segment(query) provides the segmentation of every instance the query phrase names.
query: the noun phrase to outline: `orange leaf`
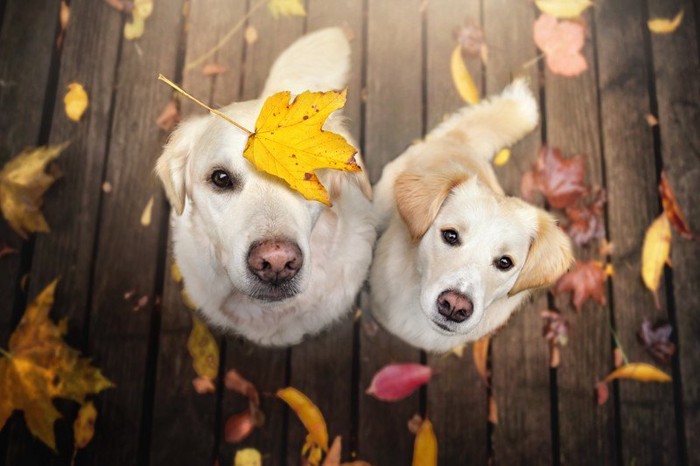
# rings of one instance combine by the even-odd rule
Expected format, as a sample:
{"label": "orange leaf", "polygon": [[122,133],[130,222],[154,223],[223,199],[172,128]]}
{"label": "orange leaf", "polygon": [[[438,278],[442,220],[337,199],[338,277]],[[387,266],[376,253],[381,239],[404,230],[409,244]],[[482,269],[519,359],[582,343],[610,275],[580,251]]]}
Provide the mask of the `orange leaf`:
{"label": "orange leaf", "polygon": [[628,379],[646,382],[668,382],[672,381],[671,377],[662,371],[651,365],[644,363],[629,363],[615,370],[604,379],[604,382],[609,382],[616,379]]}
{"label": "orange leaf", "polygon": [[693,234],[684,216],[681,211],[673,191],[664,172],[662,170],[659,186],[659,191],[661,196],[663,208],[666,215],[671,223],[676,229],[681,236],[687,239],[693,239]]}
{"label": "orange leaf", "polygon": [[490,341],[490,337],[485,337],[473,343],[473,358],[476,369],[484,384],[488,386],[489,384],[488,379],[487,358]]}
{"label": "orange leaf", "polygon": [[437,448],[437,440],[433,430],[432,423],[427,419],[423,421],[416,435],[416,440],[415,438],[412,466],[436,466],[438,457]]}
{"label": "orange leaf", "polygon": [[295,412],[309,433],[308,440],[311,441],[310,449],[328,451],[328,434],[325,420],[320,410],[308,397],[298,390],[292,387],[288,387],[277,391],[277,396],[288,404],[291,409]]}
{"label": "orange leaf", "polygon": [[321,466],[340,466],[342,447],[341,438],[340,436],[336,436],[326,457]]}

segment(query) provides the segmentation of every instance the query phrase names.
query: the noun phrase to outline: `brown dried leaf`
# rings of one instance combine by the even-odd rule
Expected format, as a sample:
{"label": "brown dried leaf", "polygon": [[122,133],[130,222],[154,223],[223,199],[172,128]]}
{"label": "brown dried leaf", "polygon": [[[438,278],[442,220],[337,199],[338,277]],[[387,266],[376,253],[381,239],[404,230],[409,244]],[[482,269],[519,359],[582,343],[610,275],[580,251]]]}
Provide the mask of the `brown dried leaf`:
{"label": "brown dried leaf", "polygon": [[599,262],[591,261],[586,262],[578,262],[575,268],[561,277],[553,287],[553,292],[556,294],[572,292],[572,301],[578,313],[584,304],[591,298],[601,305],[605,304],[605,289],[604,284],[607,278],[605,270]]}
{"label": "brown dried leaf", "polygon": [[670,222],[681,236],[687,239],[693,239],[694,236],[684,216],[680,210],[677,200],[665,174],[662,170],[659,186],[659,190],[664,211]]}
{"label": "brown dried leaf", "polygon": [[605,237],[605,226],[603,218],[604,206],[606,201],[605,190],[599,189],[594,192],[591,199],[587,204],[581,205],[579,204],[566,207],[565,212],[570,223],[565,227],[567,232],[574,242],[580,246],[587,245],[590,241],[602,239]]}
{"label": "brown dried leaf", "polygon": [[463,54],[468,57],[479,57],[483,46],[485,45],[484,40],[484,35],[483,30],[476,21],[469,19],[466,25],[461,26],[454,29],[453,34],[461,48]]}
{"label": "brown dried leaf", "polygon": [[669,340],[674,329],[669,323],[661,322],[657,322],[654,324],[648,319],[644,319],[638,333],[638,337],[640,341],[657,361],[668,366],[676,350],[675,344]]}
{"label": "brown dried leaf", "polygon": [[249,398],[251,402],[257,406],[260,406],[260,397],[257,388],[249,381],[243,377],[236,370],[232,369],[226,373],[224,380],[224,384],[227,389],[236,392]]}
{"label": "brown dried leaf", "polygon": [[228,443],[236,444],[241,442],[251,434],[255,426],[254,425],[250,410],[246,410],[238,414],[229,417],[225,424],[224,431],[224,440]]}
{"label": "brown dried leaf", "polygon": [[162,130],[166,132],[172,131],[177,124],[181,121],[181,116],[178,103],[175,99],[171,99],[166,105],[156,119],[156,125]]}
{"label": "brown dried leaf", "polygon": [[423,417],[418,414],[414,414],[407,424],[408,429],[411,433],[415,435],[418,431],[423,422]]}
{"label": "brown dried leaf", "polygon": [[498,408],[496,400],[493,395],[489,395],[488,404],[488,421],[494,425],[498,424]]}
{"label": "brown dried leaf", "polygon": [[489,386],[487,363],[488,352],[490,341],[490,337],[485,337],[473,343],[473,360],[478,373],[483,383],[487,386]]}
{"label": "brown dried leaf", "polygon": [[533,171],[534,184],[537,189],[542,192],[551,206],[557,208],[565,208],[572,205],[590,191],[584,183],[585,173],[585,162],[583,154],[578,155],[568,159],[564,157],[559,149],[548,146],[542,146]]}
{"label": "brown dried leaf", "polygon": [[209,63],[203,67],[201,72],[204,77],[209,77],[222,74],[227,71],[227,67],[224,66],[218,63]]}

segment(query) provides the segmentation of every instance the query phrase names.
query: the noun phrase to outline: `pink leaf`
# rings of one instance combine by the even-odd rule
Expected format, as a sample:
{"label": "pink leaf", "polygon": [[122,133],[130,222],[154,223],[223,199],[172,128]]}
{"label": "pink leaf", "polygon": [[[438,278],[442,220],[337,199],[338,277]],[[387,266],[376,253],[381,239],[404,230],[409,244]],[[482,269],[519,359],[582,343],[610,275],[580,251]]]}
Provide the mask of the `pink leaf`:
{"label": "pink leaf", "polygon": [[366,393],[380,400],[387,401],[398,401],[408,396],[417,388],[427,383],[430,379],[433,373],[430,367],[419,364],[407,363],[409,364],[394,364],[386,366],[376,373]]}
{"label": "pink leaf", "polygon": [[538,48],[544,53],[548,67],[553,73],[569,77],[578,75],[587,69],[587,63],[584,56],[580,53],[585,43],[585,33],[584,28],[581,24],[569,21],[560,22],[552,16],[543,13],[534,23],[534,40]]}
{"label": "pink leaf", "polygon": [[596,383],[595,387],[597,404],[601,405],[605,404],[609,397],[609,392],[607,384],[602,381]]}
{"label": "pink leaf", "polygon": [[224,428],[224,438],[227,443],[239,443],[249,436],[254,427],[253,419],[250,410],[246,410],[238,414],[229,417]]}

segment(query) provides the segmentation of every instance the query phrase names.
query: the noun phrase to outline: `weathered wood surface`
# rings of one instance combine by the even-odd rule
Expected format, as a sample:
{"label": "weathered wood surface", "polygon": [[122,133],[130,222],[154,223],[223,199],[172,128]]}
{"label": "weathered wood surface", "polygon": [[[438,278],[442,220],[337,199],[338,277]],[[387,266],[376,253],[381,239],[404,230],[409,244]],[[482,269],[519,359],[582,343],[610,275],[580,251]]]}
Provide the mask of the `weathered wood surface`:
{"label": "weathered wood surface", "polygon": [[[307,18],[272,17],[264,6],[256,10],[229,42],[207,61],[228,67],[224,74],[208,78],[184,66],[214,45],[257,2],[213,0],[177,1],[162,9],[158,1],[143,38],[133,42],[122,39],[123,16],[101,1],[71,0],[71,21],[61,50],[55,49],[58,3],[0,0],[0,163],[26,145],[73,141],[58,163],[65,175],[47,195],[44,211],[53,231],[24,244],[0,221],[0,240],[22,249],[22,254],[0,258],[0,346],[4,347],[27,299],[18,286],[22,273],[29,272],[27,296],[32,299],[53,277],[62,276],[52,317],[69,317],[68,341],[88,354],[118,386],[96,398],[100,414],[94,442],[76,456],[76,464],[230,464],[235,450],[246,445],[260,449],[266,465],[297,465],[305,431],[293,413],[271,395],[286,384],[298,387],[315,400],[326,416],[331,436],[343,435],[343,459],[366,459],[376,466],[410,464],[414,440],[405,423],[416,413],[431,417],[439,440],[439,464],[695,464],[700,462],[700,445],[692,437],[700,427],[698,283],[698,243],[673,236],[673,272],[667,273],[661,289],[661,312],[638,277],[641,245],[646,227],[661,211],[656,185],[663,167],[694,232],[700,230],[695,190],[700,181],[698,16],[700,11],[690,0],[604,1],[585,14],[590,33],[584,50],[590,69],[576,79],[554,76],[540,63],[523,70],[521,65],[539,54],[531,40],[536,9],[528,2],[461,0],[439,2],[367,0],[307,0]],[[487,390],[473,366],[470,346],[462,357],[425,355],[375,327],[365,290],[358,300],[362,318],[349,318],[332,329],[289,350],[260,349],[237,338],[222,336],[221,373],[235,367],[261,390],[268,423],[240,445],[227,444],[222,436],[225,420],[248,406],[245,398],[219,387],[219,394],[195,395],[191,382],[194,375],[186,346],[192,319],[170,274],[166,204],[151,170],[166,136],[153,122],[172,94],[153,77],[162,71],[214,106],[257,97],[277,54],[302,33],[335,24],[352,36],[353,62],[346,110],[354,137],[361,143],[371,181],[377,181],[384,165],[462,104],[451,83],[448,60],[455,43],[451,31],[469,18],[483,26],[490,52],[488,63],[467,62],[482,93],[496,93],[516,75],[526,74],[541,97],[543,126],[514,148],[510,162],[496,170],[507,192],[518,195],[521,173],[531,166],[543,141],[561,148],[566,154],[587,153],[588,182],[608,189],[607,232],[615,247],[607,305],[587,305],[578,316],[565,297],[542,296],[521,311],[494,339],[490,359],[492,391],[498,406],[498,425],[488,424]],[[635,339],[642,318],[668,317],[674,325],[679,351],[671,369],[675,383],[660,385],[624,381],[611,386],[611,399],[602,408],[594,404],[593,384],[613,367],[608,319],[613,321],[630,359],[652,361]],[[59,455],[55,455],[28,434],[22,415],[15,414],[0,435],[0,465],[71,464],[71,419],[56,424]],[[400,403],[385,404],[363,394],[375,372],[388,362],[423,362],[439,372],[429,386]],[[573,325],[560,367],[551,371],[539,311],[552,305],[564,312]],[[81,81],[90,93],[90,108],[79,125],[66,119],[61,98],[68,82]],[[651,35],[644,24],[650,16],[671,17],[682,8],[687,12],[679,30],[670,35]],[[151,226],[142,227],[138,219],[151,194],[155,199]],[[150,302],[137,312],[122,296],[131,289]],[[242,33],[248,24],[257,30],[258,40],[247,44]],[[595,245],[578,251],[579,257],[599,258]],[[181,102],[184,116],[203,112],[187,101]],[[60,402],[57,406],[69,417],[76,412],[75,404]],[[655,112],[660,124],[651,129],[643,117]],[[113,191],[103,192],[102,182],[109,181]]]}

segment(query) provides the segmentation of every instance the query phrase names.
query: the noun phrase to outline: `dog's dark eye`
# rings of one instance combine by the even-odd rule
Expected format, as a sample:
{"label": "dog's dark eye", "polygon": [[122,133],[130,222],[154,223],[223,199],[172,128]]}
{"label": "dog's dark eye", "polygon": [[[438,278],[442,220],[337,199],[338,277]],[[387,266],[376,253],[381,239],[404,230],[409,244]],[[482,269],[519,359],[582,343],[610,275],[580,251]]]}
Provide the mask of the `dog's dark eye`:
{"label": "dog's dark eye", "polygon": [[495,260],[494,264],[498,269],[502,271],[506,271],[512,268],[513,266],[513,262],[511,258],[507,256],[503,256]]}
{"label": "dog's dark eye", "polygon": [[224,170],[218,169],[212,173],[210,178],[213,184],[217,187],[221,189],[229,189],[233,187],[233,180],[230,174]]}
{"label": "dog's dark eye", "polygon": [[450,245],[454,246],[459,244],[459,237],[458,233],[454,230],[450,229],[446,229],[448,230],[442,230],[442,237],[445,242],[446,243]]}

